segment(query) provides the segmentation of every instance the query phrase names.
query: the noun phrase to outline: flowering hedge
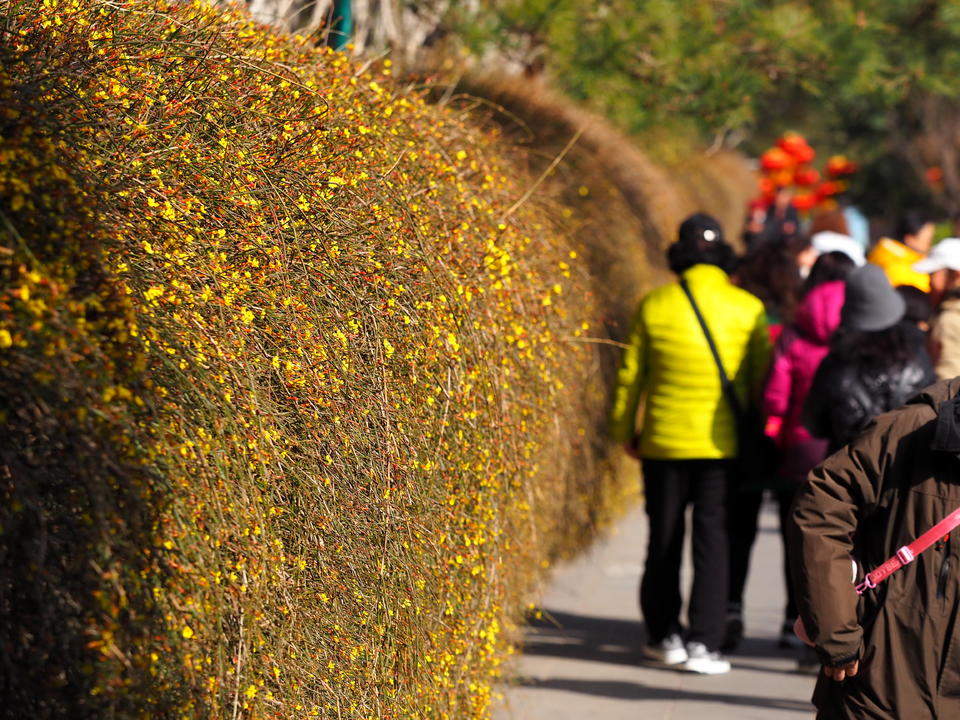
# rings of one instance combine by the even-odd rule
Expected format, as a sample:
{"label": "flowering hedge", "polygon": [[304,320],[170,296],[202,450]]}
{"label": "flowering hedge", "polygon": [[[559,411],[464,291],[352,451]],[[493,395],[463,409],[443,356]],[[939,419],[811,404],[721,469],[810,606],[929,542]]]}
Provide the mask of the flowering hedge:
{"label": "flowering hedge", "polygon": [[486,715],[493,681],[510,646],[504,631],[568,518],[590,516],[593,477],[573,470],[591,459],[602,403],[592,346],[578,341],[591,327],[592,301],[576,257],[551,219],[556,213],[534,199],[518,204],[530,182],[503,153],[505,143],[464,116],[438,110],[392,83],[388,61],[374,71],[200,3],[26,0],[3,6],[0,51],[0,594],[3,695],[29,715],[45,716],[469,718]]}
{"label": "flowering hedge", "polygon": [[192,717],[465,718],[486,716],[497,669],[510,649],[506,630],[552,544],[597,496],[589,472],[603,405],[592,344],[581,342],[594,316],[588,284],[543,201],[521,201],[532,179],[517,171],[508,144],[464,115],[439,110],[392,82],[388,61],[372,69],[203,4],[139,0],[25,0],[0,6],[0,489],[0,596],[3,696],[26,715]]}

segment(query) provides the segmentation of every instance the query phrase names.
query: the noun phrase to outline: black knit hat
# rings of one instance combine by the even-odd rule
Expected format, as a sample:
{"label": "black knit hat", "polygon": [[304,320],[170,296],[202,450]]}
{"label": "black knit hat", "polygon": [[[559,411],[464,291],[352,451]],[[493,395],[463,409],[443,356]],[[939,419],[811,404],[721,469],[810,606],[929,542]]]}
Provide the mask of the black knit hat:
{"label": "black knit hat", "polygon": [[722,227],[714,217],[704,213],[696,213],[686,218],[680,226],[678,234],[678,242],[685,244],[695,244],[719,242],[725,242]]}
{"label": "black knit hat", "polygon": [[677,240],[667,250],[668,265],[673,272],[680,274],[693,265],[702,264],[716,265],[728,272],[732,271],[735,255],[731,246],[725,242],[722,227],[716,219],[704,213],[696,213],[685,219],[680,226]]}

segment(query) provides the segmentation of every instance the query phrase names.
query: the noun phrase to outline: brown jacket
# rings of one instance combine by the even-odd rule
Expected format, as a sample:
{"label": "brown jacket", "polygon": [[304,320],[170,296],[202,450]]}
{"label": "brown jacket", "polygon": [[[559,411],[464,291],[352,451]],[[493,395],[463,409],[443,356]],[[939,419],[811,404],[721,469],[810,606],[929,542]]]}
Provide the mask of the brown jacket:
{"label": "brown jacket", "polygon": [[821,719],[882,719],[887,720],[960,719],[960,628],[956,627],[960,606],[957,570],[960,565],[960,530],[925,553],[858,600],[851,579],[851,557],[855,558],[860,568],[857,580],[960,506],[960,459],[955,451],[946,451],[937,433],[938,405],[958,395],[960,378],[930,386],[904,407],[882,415],[858,438],[815,468],[798,492],[792,515],[788,546],[791,557],[800,614],[823,662],[836,666],[860,657],[860,674],[839,684],[821,674],[813,698]]}

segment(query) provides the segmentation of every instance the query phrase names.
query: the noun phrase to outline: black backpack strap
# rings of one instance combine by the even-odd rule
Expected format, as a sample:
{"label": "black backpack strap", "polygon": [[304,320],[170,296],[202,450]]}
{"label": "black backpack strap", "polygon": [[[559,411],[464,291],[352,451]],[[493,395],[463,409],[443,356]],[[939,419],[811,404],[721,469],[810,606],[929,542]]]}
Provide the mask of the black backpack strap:
{"label": "black backpack strap", "polygon": [[717,347],[704,317],[696,301],[686,280],[681,277],[679,282],[680,286],[686,295],[701,327],[717,367],[723,392],[730,406],[735,418],[740,422],[745,415],[743,406],[737,392],[734,384],[730,379],[725,370]]}

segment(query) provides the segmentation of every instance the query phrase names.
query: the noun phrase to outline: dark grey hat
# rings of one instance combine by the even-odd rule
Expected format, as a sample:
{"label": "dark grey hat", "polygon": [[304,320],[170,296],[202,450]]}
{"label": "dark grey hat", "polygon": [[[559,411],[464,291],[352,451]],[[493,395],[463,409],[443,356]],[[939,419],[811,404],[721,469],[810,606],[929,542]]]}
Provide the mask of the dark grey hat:
{"label": "dark grey hat", "polygon": [[875,265],[867,264],[852,271],[847,277],[845,302],[842,309],[841,324],[845,328],[867,332],[884,330],[898,323],[904,316],[906,308],[902,296],[895,291],[883,270]]}

